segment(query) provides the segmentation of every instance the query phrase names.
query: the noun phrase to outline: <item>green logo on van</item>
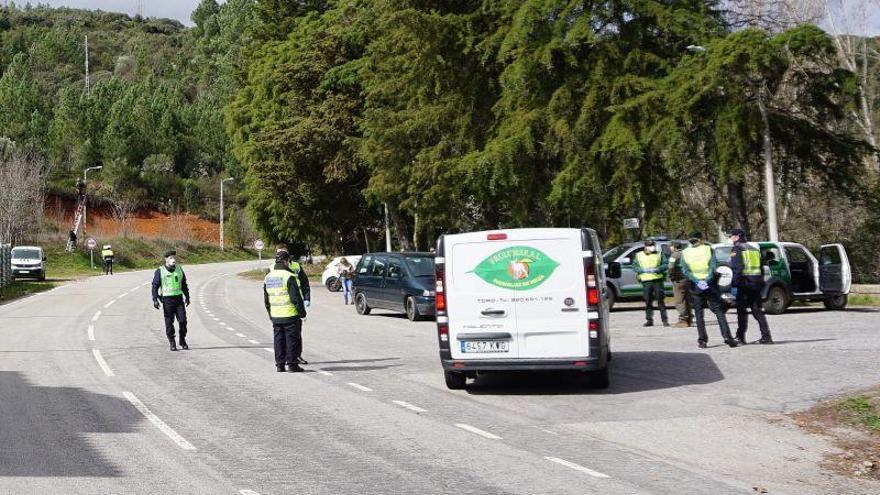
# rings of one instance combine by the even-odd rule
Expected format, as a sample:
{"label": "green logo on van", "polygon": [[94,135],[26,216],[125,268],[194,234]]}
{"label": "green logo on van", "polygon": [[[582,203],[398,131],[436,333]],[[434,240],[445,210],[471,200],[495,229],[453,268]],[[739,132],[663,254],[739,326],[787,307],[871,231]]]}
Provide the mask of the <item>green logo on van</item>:
{"label": "green logo on van", "polygon": [[537,249],[525,246],[514,246],[499,251],[491,255],[477,265],[472,272],[488,283],[503,288],[517,290],[528,290],[536,288],[548,279],[560,264],[552,259],[545,253]]}

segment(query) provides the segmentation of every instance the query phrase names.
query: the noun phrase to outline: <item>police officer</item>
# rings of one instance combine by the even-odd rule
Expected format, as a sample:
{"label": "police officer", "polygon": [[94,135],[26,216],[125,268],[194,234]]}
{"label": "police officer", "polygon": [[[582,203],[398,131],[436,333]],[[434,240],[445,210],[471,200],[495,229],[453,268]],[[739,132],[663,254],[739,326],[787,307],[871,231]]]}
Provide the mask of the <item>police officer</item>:
{"label": "police officer", "polygon": [[172,250],[165,252],[165,264],[155,271],[152,283],[152,298],[154,308],[159,309],[160,300],[164,311],[165,328],[171,351],[176,351],[174,320],[176,318],[179,325],[179,339],[180,347],[185,350],[189,349],[186,339],[187,331],[187,319],[185,307],[190,305],[190,295],[185,274],[181,266],[176,264],[176,252]]}
{"label": "police officer", "polygon": [[306,308],[309,302],[301,291],[302,281],[305,276],[298,263],[291,263],[289,253],[285,250],[277,250],[274,266],[264,279],[264,303],[273,326],[276,371],[284,373],[286,364],[288,372],[300,372],[305,371],[300,366],[302,347],[302,320],[306,315]]}
{"label": "police officer", "polygon": [[108,274],[113,275],[113,263],[115,255],[110,244],[107,245],[104,245],[101,254],[103,262],[104,272],[106,276]]}
{"label": "police officer", "polygon": [[665,256],[657,250],[656,244],[653,239],[649,239],[644,242],[644,249],[636,254],[633,268],[643,286],[643,295],[646,306],[646,327],[653,326],[653,300],[657,301],[663,326],[669,326],[665,304],[665,296],[664,281],[668,263]]}
{"label": "police officer", "polygon": [[748,311],[751,310],[752,316],[757,320],[761,334],[761,338],[753,343],[760,344],[773,344],[768,322],[762,308],[762,296],[764,281],[760,251],[748,243],[745,232],[740,229],[734,229],[729,233],[733,248],[731,255],[731,266],[733,270],[732,286],[736,292],[737,324],[736,339],[741,344],[746,344],[746,334],[748,326]]}
{"label": "police officer", "polygon": [[690,233],[689,240],[691,245],[682,252],[682,261],[681,265],[683,273],[691,282],[690,290],[692,307],[695,313],[698,332],[698,348],[706,348],[708,339],[703,313],[703,306],[706,302],[710,309],[716,316],[724,342],[731,347],[737,347],[738,343],[731,334],[726,318],[720,291],[715,278],[715,270],[717,266],[717,261],[711,247],[703,243],[703,235],[699,232]]}
{"label": "police officer", "polygon": [[678,322],[673,326],[676,328],[689,328],[692,322],[692,317],[690,305],[690,296],[689,292],[690,280],[684,276],[681,266],[681,261],[682,251],[687,245],[683,243],[675,242],[670,245],[672,253],[669,257],[668,268],[667,272],[671,283],[673,287],[673,295],[678,316]]}

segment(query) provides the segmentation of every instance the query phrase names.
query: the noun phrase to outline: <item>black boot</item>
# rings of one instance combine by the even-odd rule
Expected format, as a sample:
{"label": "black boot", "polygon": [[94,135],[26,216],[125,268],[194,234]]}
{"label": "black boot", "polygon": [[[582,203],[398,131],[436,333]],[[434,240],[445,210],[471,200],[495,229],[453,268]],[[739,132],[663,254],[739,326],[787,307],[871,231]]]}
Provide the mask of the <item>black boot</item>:
{"label": "black boot", "polygon": [[276,365],[276,371],[279,372],[285,372],[285,366],[283,365]]}
{"label": "black boot", "polygon": [[298,372],[302,372],[305,370],[302,368],[297,364],[291,364],[289,365],[288,366],[288,372],[294,373]]}
{"label": "black boot", "polygon": [[307,365],[309,364],[307,360],[306,360],[300,356],[296,358],[298,359],[297,360],[298,364],[303,364]]}
{"label": "black boot", "polygon": [[730,338],[726,339],[725,340],[725,345],[726,343],[729,347],[734,348],[738,346],[739,344],[736,339]]}
{"label": "black boot", "polygon": [[653,322],[654,321],[648,320],[642,325],[645,327],[652,327],[654,325]]}
{"label": "black boot", "polygon": [[177,351],[178,349],[175,343],[176,342],[171,341],[170,344],[170,351]]}
{"label": "black boot", "polygon": [[179,341],[181,349],[185,350],[189,350],[189,347],[184,337],[180,337]]}

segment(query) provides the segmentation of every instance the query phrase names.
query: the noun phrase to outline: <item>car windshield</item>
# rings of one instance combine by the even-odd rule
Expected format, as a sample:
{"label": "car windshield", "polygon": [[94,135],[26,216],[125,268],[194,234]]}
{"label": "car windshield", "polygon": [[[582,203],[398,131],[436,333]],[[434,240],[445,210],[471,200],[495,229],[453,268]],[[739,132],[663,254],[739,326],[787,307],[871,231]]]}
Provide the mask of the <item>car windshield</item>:
{"label": "car windshield", "polygon": [[726,263],[730,262],[732,246],[719,246],[714,249],[715,256],[717,261]]}
{"label": "car windshield", "polygon": [[12,257],[18,259],[40,259],[41,257],[40,252],[35,249],[12,249]]}
{"label": "car windshield", "polygon": [[406,256],[406,261],[407,265],[415,277],[423,277],[434,276],[434,258],[429,256]]}
{"label": "car windshield", "polygon": [[626,250],[631,246],[628,245],[623,245],[615,247],[603,254],[603,259],[606,264],[613,261],[622,254]]}

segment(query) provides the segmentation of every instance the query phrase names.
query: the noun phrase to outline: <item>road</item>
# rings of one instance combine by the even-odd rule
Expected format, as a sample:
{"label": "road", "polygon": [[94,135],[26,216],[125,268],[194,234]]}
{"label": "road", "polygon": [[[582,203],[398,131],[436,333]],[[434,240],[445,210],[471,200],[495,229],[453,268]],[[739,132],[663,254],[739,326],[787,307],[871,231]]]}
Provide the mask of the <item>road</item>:
{"label": "road", "polygon": [[492,375],[480,378],[468,391],[447,391],[439,366],[433,322],[412,323],[388,312],[362,316],[318,285],[304,332],[308,374],[275,373],[270,330],[258,282],[235,275],[254,266],[250,262],[186,267],[194,301],[189,310],[191,351],[168,352],[161,316],[149,303],[148,271],[91,278],[0,307],[0,493],[344,494],[631,494],[636,493],[743,494],[762,486],[772,493],[880,493],[879,484],[846,479],[818,469],[823,454],[834,449],[824,438],[803,433],[785,415],[829,395],[880,383],[878,311],[827,312],[808,309],[769,318],[778,345],[727,349],[712,326],[709,350],[698,350],[695,329],[643,328],[640,309],[612,312],[614,358],[611,389],[596,392],[572,375]]}

